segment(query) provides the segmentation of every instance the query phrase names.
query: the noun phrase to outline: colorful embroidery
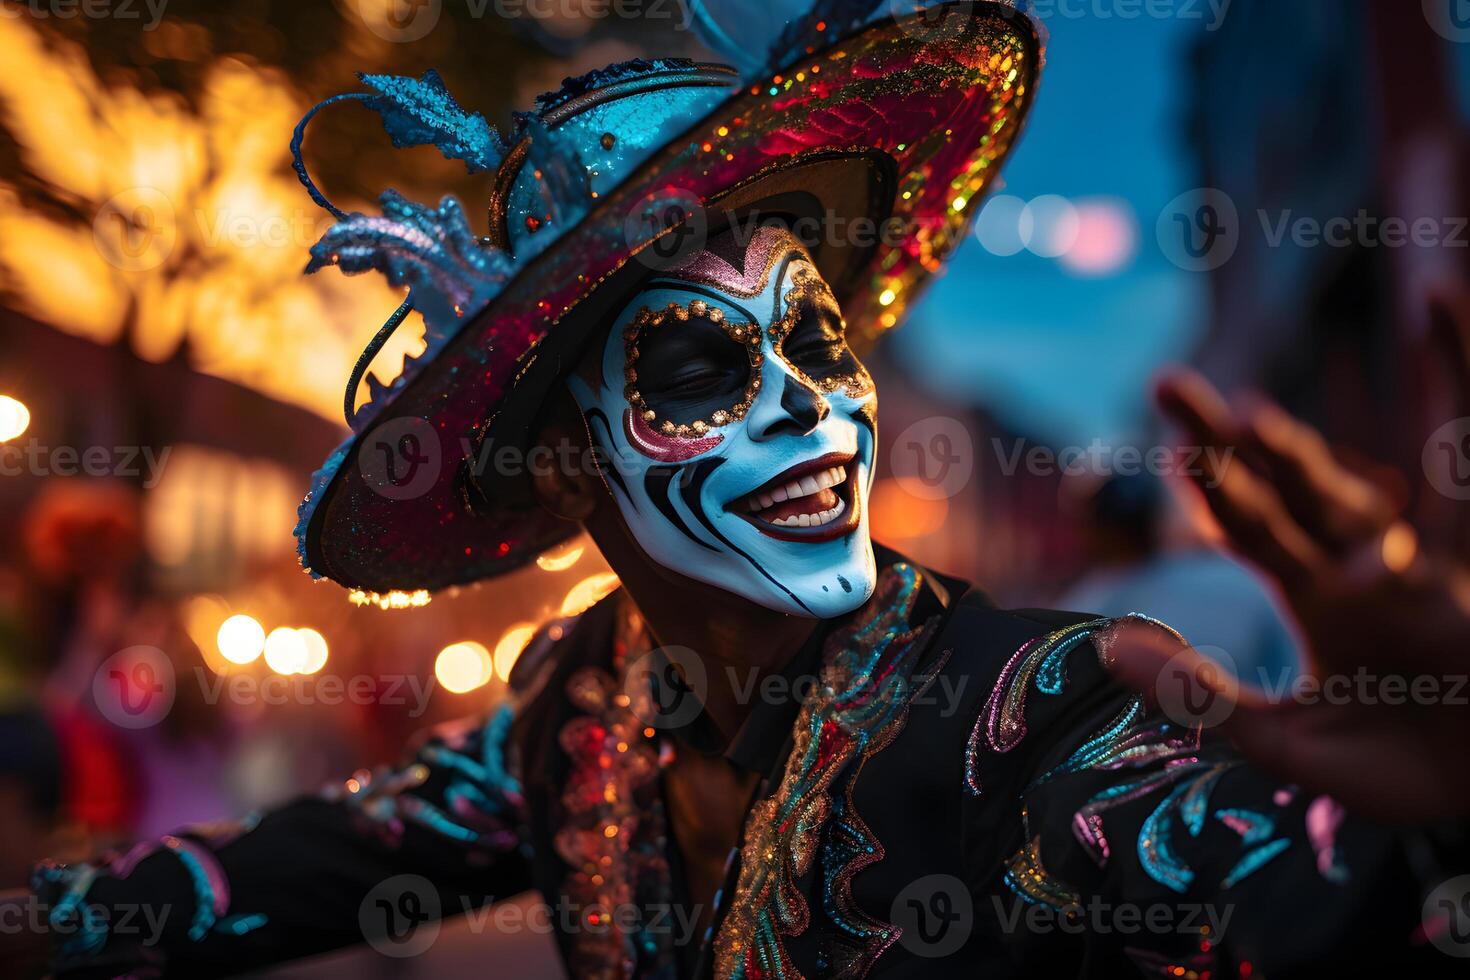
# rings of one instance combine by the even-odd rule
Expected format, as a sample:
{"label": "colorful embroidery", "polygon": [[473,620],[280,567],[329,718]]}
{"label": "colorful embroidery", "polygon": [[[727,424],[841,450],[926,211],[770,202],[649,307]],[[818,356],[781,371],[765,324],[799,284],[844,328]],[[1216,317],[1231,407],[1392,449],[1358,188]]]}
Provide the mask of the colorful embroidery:
{"label": "colorful embroidery", "polygon": [[1175,787],[1144,821],[1139,832],[1137,846],[1140,865],[1151,878],[1176,892],[1184,893],[1196,875],[1175,849],[1171,823],[1173,816],[1179,816],[1192,837],[1197,837],[1203,828],[1208,804],[1208,795],[1224,772],[1237,763],[1228,763],[1211,767],[1180,786]]}
{"label": "colorful embroidery", "polygon": [[874,922],[853,909],[847,884],[853,872],[881,857],[881,847],[853,812],[850,798],[836,804],[829,790],[855,757],[866,758],[889,743],[901,728],[917,691],[909,678],[932,620],[911,629],[908,622],[921,587],[921,578],[913,567],[900,563],[882,571],[874,596],[850,625],[834,632],[827,642],[820,686],[803,705],[782,782],[773,794],[755,805],[747,818],[738,883],[732,905],[715,938],[715,975],[723,980],[800,977],[782,938],[802,934],[809,924],[810,911],[796,881],[810,870],[819,833],[836,810],[843,822],[842,840],[827,853],[846,863],[827,870],[829,891],[823,903],[839,910],[835,919],[859,945],[844,950],[837,973],[860,977],[898,935],[898,927]]}
{"label": "colorful embroidery", "polygon": [[1306,826],[1308,837],[1316,856],[1317,868],[1324,878],[1336,884],[1347,882],[1349,872],[1342,859],[1336,836],[1345,815],[1344,808],[1329,796],[1318,796],[1309,804],[1306,814]]}
{"label": "colorful embroidery", "polygon": [[1044,904],[1061,911],[1076,906],[1081,902],[1079,893],[1047,872],[1042,862],[1040,852],[1040,838],[1031,834],[1029,827],[1029,812],[1023,807],[1022,816],[1026,844],[1007,861],[1004,879],[1007,886],[1025,901],[1035,904]]}
{"label": "colorful embroidery", "polygon": [[1028,693],[1033,684],[1042,694],[1054,696],[1061,694],[1067,682],[1066,657],[1085,641],[1091,640],[1099,657],[1105,661],[1120,632],[1130,627],[1142,625],[1163,630],[1182,645],[1185,641],[1179,634],[1161,622],[1137,613],[1115,619],[1097,619],[1063,628],[1027,642],[1016,651],[1002,669],[984,709],[973,728],[967,747],[965,776],[967,791],[976,796],[981,794],[980,765],[982,743],[995,753],[1011,752],[1026,736],[1025,712]]}
{"label": "colorful embroidery", "polygon": [[[400,845],[408,823],[416,824],[452,841],[474,848],[501,852],[514,848],[520,840],[515,828],[524,820],[524,805],[518,780],[507,769],[503,751],[514,715],[509,705],[503,705],[482,723],[473,727],[455,723],[438,728],[411,765],[396,769],[388,767],[359,771],[343,782],[331,785],[321,793],[323,800],[345,803],[363,829],[393,846]],[[436,775],[448,776],[441,807],[416,791]]]}
{"label": "colorful embroidery", "polygon": [[584,712],[565,724],[560,733],[560,744],[572,762],[561,799],[565,819],[555,838],[555,849],[571,868],[563,888],[582,920],[573,934],[568,967],[570,975],[598,980],[627,980],[633,976],[673,977],[674,955],[668,930],[627,929],[609,922],[615,910],[630,908],[672,908],[671,876],[666,856],[665,816],[656,776],[672,755],[659,751],[654,729],[644,726],[620,682],[627,664],[649,648],[639,615],[626,606],[620,608],[613,660],[615,675],[594,666],[578,670],[567,682],[567,695],[573,706]]}
{"label": "colorful embroidery", "polygon": [[[1181,730],[1167,722],[1147,718],[1143,698],[1135,696],[1128,701],[1115,718],[1080,746],[1063,762],[1037,777],[1027,788],[1027,792],[1059,776],[1082,771],[1140,767],[1158,762],[1174,760],[1198,750],[1200,731],[1196,728]],[[1147,719],[1148,724],[1138,724]]]}

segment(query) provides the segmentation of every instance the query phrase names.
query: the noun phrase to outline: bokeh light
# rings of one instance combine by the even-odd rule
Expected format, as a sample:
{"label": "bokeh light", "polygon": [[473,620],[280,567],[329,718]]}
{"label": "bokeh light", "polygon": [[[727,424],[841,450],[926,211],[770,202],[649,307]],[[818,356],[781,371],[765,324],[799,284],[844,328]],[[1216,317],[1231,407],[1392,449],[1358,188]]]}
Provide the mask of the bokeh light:
{"label": "bokeh light", "polygon": [[23,434],[29,426],[31,417],[29,410],[24,403],[8,395],[0,395],[0,442],[11,440]]}
{"label": "bokeh light", "polygon": [[1126,202],[1108,197],[1077,202],[1075,210],[1077,224],[1076,233],[1070,246],[1058,255],[1063,268],[1080,275],[1101,276],[1117,273],[1134,257],[1138,244],[1138,232],[1135,217]]}
{"label": "bokeh light", "polygon": [[560,616],[578,616],[616,589],[619,585],[619,580],[616,574],[611,572],[604,572],[587,577],[572,587],[566,595],[560,607]]}
{"label": "bokeh light", "polygon": [[562,571],[572,567],[582,558],[586,546],[577,542],[544,553],[538,556],[536,560],[537,565],[543,570],[550,571]]}
{"label": "bokeh light", "polygon": [[296,631],[303,644],[305,652],[304,658],[298,672],[302,674],[313,674],[318,672],[325,666],[328,659],[329,651],[327,641],[320,632],[311,628],[300,628]]}
{"label": "bokeh light", "polygon": [[493,661],[495,673],[502,681],[508,681],[513,667],[523,651],[535,634],[537,627],[535,623],[517,623],[508,628],[497,643],[494,650]]}
{"label": "bokeh light", "polygon": [[307,644],[298,630],[288,627],[279,627],[272,630],[266,638],[264,646],[264,656],[267,666],[276,673],[285,676],[302,672],[308,658]]}
{"label": "bokeh light", "polygon": [[434,670],[439,684],[451,693],[460,694],[469,692],[485,685],[494,675],[494,666],[490,652],[481,644],[473,641],[462,641],[450,645],[441,650],[436,658]]}
{"label": "bokeh light", "polygon": [[258,621],[246,614],[237,614],[229,617],[221,625],[216,635],[216,644],[221,656],[231,663],[240,665],[249,664],[261,656],[266,644],[266,634]]}

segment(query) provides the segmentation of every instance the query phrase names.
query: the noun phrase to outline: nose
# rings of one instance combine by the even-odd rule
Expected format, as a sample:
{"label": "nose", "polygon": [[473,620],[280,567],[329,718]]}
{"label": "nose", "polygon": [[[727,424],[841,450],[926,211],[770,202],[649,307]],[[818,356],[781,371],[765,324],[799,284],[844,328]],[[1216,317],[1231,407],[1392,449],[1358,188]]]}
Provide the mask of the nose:
{"label": "nose", "polygon": [[804,435],[811,432],[830,414],[831,404],[818,390],[783,366],[770,365],[774,358],[767,358],[768,369],[762,379],[762,386],[747,417],[751,439],[763,441],[782,435]]}

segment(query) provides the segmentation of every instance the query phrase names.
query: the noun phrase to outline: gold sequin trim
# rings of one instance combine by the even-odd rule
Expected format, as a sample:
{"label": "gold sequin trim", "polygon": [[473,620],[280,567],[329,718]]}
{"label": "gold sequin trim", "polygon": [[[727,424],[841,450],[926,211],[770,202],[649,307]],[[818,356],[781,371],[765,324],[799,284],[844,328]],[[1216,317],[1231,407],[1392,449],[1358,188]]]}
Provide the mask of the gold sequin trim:
{"label": "gold sequin trim", "polygon": [[[760,367],[763,362],[760,325],[750,322],[727,322],[724,310],[701,299],[694,299],[684,306],[672,301],[660,310],[645,306],[637,312],[631,324],[625,328],[624,394],[630,404],[650,427],[667,436],[686,438],[703,436],[711,429],[742,420],[751,407],[761,385]],[[669,322],[686,322],[692,317],[704,318],[720,326],[730,338],[746,348],[752,371],[740,401],[728,409],[717,410],[707,419],[697,419],[688,423],[677,423],[667,419],[660,421],[658,415],[646,402],[637,385],[638,343],[645,330],[657,328]]]}

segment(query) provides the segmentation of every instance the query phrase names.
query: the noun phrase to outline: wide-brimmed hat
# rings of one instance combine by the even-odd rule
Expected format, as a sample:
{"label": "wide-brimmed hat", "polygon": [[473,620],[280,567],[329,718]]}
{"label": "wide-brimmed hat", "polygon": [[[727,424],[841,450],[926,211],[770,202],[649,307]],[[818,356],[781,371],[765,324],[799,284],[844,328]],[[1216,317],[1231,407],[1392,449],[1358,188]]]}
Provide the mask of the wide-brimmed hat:
{"label": "wide-brimmed hat", "polygon": [[[381,112],[396,145],[428,143],[488,175],[489,236],[477,236],[452,198],[431,209],[385,193],[382,216],[345,214],[314,248],[312,268],[334,264],[351,273],[374,269],[409,287],[409,298],[360,360],[346,395],[352,434],[317,473],[296,527],[303,564],[312,574],[369,594],[430,591],[494,576],[519,566],[578,531],[530,502],[521,454],[542,402],[604,325],[623,283],[676,263],[712,229],[755,213],[808,219],[806,241],[843,308],[851,340],[860,350],[894,324],[959,242],[1014,143],[1033,97],[1043,55],[1039,29],[1009,2],[945,3],[907,17],[854,18],[844,25],[811,18],[789,24],[774,48],[776,69],[728,66],[673,59],[633,61],[569,81],[516,120],[514,132],[504,140],[479,116],[461,111],[432,72],[421,79],[362,76],[374,92],[351,95]],[[366,364],[412,304],[425,315],[427,348],[386,388],[369,377],[370,401],[354,412],[351,405]]]}

